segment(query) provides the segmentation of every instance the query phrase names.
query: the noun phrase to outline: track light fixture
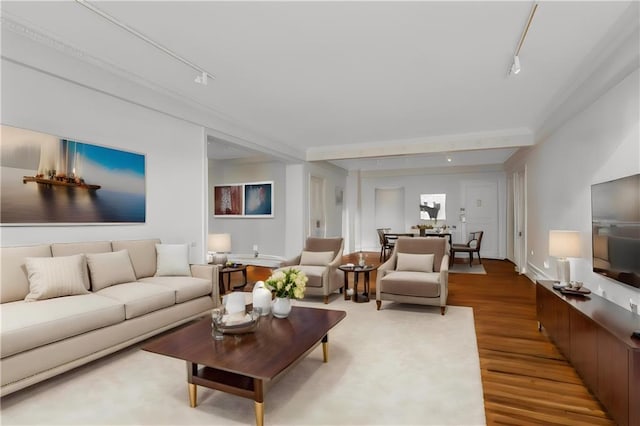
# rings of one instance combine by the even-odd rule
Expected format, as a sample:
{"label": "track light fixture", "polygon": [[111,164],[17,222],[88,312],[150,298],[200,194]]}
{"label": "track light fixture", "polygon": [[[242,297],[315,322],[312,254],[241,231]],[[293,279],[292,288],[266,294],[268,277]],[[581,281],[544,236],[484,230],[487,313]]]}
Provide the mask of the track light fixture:
{"label": "track light fixture", "polygon": [[201,75],[197,75],[194,80],[196,83],[201,84],[205,86],[208,85],[208,75],[207,73],[203,71]]}
{"label": "track light fixture", "polygon": [[92,4],[86,0],[75,0],[76,3],[86,8],[97,15],[155,48],[174,59],[179,61],[200,73],[194,80],[197,84],[208,85],[208,77],[215,79],[214,75],[206,71],[202,68],[148,37],[134,28],[120,21],[113,16]]}
{"label": "track light fixture", "polygon": [[521,70],[519,57],[520,51],[522,47],[527,34],[532,22],[535,13],[537,9],[538,5],[536,0],[533,4],[531,11],[524,29],[523,30],[521,37],[513,56],[513,61],[509,69],[508,74],[512,74],[516,75],[520,73]]}
{"label": "track light fixture", "polygon": [[511,68],[511,73],[516,74],[516,75],[520,73],[521,70],[520,65],[519,57],[518,56],[514,56],[514,60],[512,65]]}

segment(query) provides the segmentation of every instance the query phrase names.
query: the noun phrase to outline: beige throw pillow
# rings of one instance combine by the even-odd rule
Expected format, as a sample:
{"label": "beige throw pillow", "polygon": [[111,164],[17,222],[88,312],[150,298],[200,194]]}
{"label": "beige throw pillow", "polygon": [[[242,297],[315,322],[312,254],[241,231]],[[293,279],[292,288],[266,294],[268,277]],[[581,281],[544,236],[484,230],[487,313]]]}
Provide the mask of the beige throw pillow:
{"label": "beige throw pillow", "polygon": [[396,271],[402,271],[429,272],[433,272],[434,254],[420,254],[398,253],[397,256],[397,260]]}
{"label": "beige throw pillow", "polygon": [[115,252],[97,253],[87,253],[86,256],[90,273],[92,289],[94,291],[98,291],[104,288],[117,284],[136,281],[136,277],[134,271],[127,249]]}
{"label": "beige throw pillow", "polygon": [[29,257],[25,258],[25,266],[27,270],[29,285],[29,292],[25,298],[25,301],[32,301],[41,300],[64,296],[87,294],[89,293],[84,284],[84,276],[83,272],[86,267],[85,259],[84,255],[80,255],[53,257],[49,258],[39,257]]}
{"label": "beige throw pillow", "polygon": [[323,252],[319,252],[303,251],[301,255],[300,265],[325,266],[329,264],[334,258],[334,253],[331,251]]}
{"label": "beige throw pillow", "polygon": [[189,261],[189,249],[187,244],[156,244],[157,260],[157,265],[156,276],[191,276]]}

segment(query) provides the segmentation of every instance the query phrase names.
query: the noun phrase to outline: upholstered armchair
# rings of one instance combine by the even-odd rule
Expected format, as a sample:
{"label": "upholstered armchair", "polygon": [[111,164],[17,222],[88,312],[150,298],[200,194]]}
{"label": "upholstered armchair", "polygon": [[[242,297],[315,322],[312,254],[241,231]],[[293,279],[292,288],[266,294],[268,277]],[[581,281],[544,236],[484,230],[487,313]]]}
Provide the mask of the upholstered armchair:
{"label": "upholstered armchair", "polygon": [[377,269],[376,290],[376,299],[377,309],[381,310],[382,300],[388,300],[405,303],[440,306],[441,314],[445,314],[448,291],[448,275],[449,267],[448,242],[446,238],[432,237],[418,237],[412,238],[402,237],[397,240],[392,256]]}
{"label": "upholstered armchair", "polygon": [[323,238],[309,237],[306,241],[305,246],[302,253],[293,259],[283,262],[280,269],[287,269],[294,266],[298,269],[302,270],[308,277],[308,281],[306,286],[305,295],[320,295],[324,297],[324,303],[327,304],[329,295],[344,286],[344,280],[338,267],[341,263],[343,252],[343,238]]}

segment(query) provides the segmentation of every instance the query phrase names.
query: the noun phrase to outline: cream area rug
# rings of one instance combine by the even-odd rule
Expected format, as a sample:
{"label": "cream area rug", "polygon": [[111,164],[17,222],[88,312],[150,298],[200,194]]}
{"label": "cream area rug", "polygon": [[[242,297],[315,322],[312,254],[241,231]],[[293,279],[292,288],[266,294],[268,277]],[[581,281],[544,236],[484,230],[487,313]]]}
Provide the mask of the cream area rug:
{"label": "cream area rug", "polygon": [[[319,300],[294,302],[298,305],[345,310],[348,316],[329,333],[329,363],[323,363],[320,346],[267,390],[265,397],[265,425],[484,425],[485,421],[481,379],[472,308],[448,307],[445,317],[440,315],[439,308],[383,302],[383,309],[376,312],[375,301],[357,304],[334,295],[327,306]],[[0,418],[2,425],[255,425],[253,401],[198,386],[198,407],[189,408],[185,362],[140,350],[138,345],[3,398]]]}
{"label": "cream area rug", "polygon": [[449,268],[449,272],[454,273],[478,274],[486,275],[487,274],[482,264],[474,264],[470,267],[468,263],[456,263]]}

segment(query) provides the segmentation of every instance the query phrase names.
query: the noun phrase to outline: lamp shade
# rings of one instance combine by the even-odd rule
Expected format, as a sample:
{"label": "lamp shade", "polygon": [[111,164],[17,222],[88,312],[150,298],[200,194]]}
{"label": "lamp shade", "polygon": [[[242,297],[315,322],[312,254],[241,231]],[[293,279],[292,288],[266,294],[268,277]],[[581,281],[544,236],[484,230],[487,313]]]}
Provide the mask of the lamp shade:
{"label": "lamp shade", "polygon": [[230,234],[226,233],[221,234],[209,234],[208,239],[208,249],[213,252],[220,253],[225,253],[231,251],[231,241]]}
{"label": "lamp shade", "polygon": [[580,233],[576,231],[549,230],[549,255],[557,258],[580,257],[581,252],[580,243]]}

